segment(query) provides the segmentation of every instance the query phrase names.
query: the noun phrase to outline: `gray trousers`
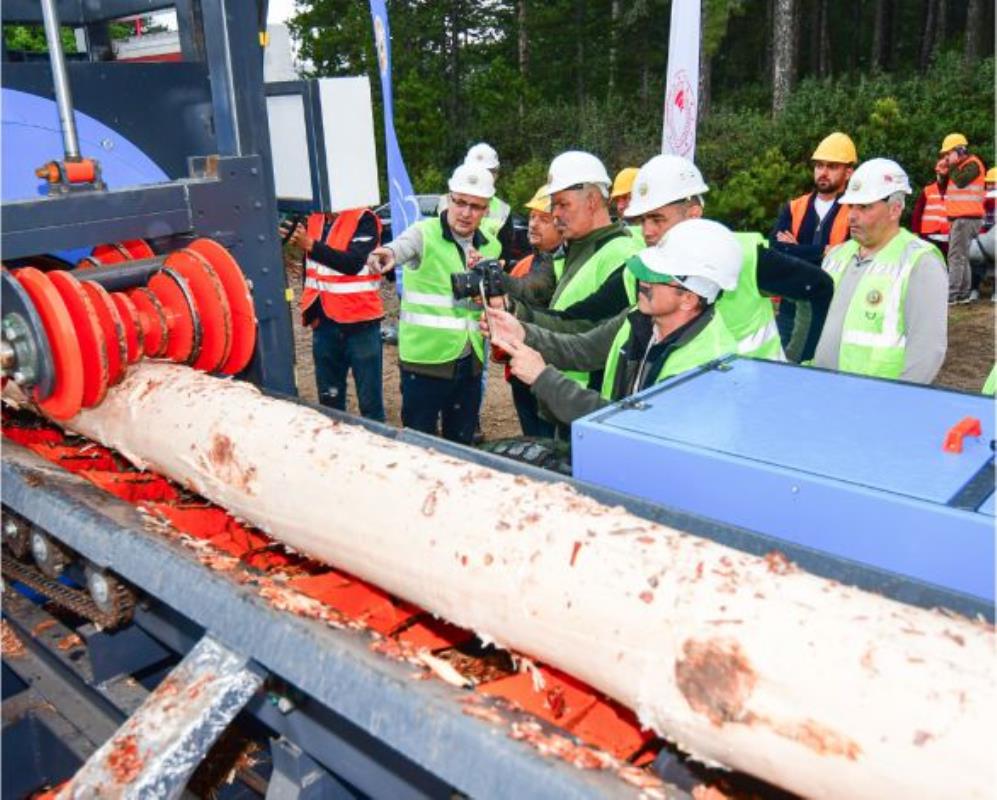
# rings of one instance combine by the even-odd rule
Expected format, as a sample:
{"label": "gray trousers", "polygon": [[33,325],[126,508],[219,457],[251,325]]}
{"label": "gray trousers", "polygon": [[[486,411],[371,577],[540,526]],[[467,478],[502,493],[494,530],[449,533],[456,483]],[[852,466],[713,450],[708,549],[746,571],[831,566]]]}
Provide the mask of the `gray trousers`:
{"label": "gray trousers", "polygon": [[949,284],[949,300],[965,299],[969,294],[971,286],[971,273],[969,259],[969,251],[973,237],[979,229],[983,220],[979,217],[952,219],[949,237],[948,260]]}

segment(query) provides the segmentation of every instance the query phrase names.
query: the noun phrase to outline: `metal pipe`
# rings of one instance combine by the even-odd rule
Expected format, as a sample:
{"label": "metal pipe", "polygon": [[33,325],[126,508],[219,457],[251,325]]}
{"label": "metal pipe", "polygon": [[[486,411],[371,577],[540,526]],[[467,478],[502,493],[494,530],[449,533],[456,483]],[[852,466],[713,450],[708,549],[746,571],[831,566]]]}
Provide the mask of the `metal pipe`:
{"label": "metal pipe", "polygon": [[55,0],[41,0],[44,25],[63,140],[65,160],[79,160],[80,154],[77,131],[75,124],[71,91],[66,68],[65,57],[62,49],[58,13],[55,6]]}
{"label": "metal pipe", "polygon": [[138,286],[144,286],[153,275],[163,269],[165,259],[164,255],[150,258],[140,259],[123,263],[82,270],[76,273],[81,280],[93,281],[99,284],[108,291],[120,291]]}

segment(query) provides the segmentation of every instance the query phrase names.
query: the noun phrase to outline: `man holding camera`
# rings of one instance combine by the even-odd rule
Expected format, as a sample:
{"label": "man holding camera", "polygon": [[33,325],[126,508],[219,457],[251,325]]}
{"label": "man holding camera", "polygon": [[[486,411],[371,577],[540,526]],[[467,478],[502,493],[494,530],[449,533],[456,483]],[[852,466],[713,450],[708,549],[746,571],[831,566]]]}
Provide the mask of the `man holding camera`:
{"label": "man holding camera", "polygon": [[305,283],[300,302],[303,324],[313,329],[312,344],[318,399],[321,404],[345,411],[347,374],[352,369],[361,414],[368,419],[385,421],[382,385],[382,350],[380,322],[384,315],[380,292],[380,277],[366,266],[367,257],[380,242],[381,222],[369,208],[357,208],[334,213],[312,213],[304,226],[296,219],[283,224],[281,233],[286,241],[303,252],[305,261]]}
{"label": "man holding camera", "polygon": [[[400,310],[399,338],[402,396],[402,425],[435,435],[439,424],[444,438],[470,445],[482,397],[481,374],[485,361],[484,340],[477,327],[482,308],[474,297],[455,297],[454,277],[466,275],[481,259],[496,259],[502,251],[498,240],[479,229],[495,191],[492,174],[482,166],[463,164],[450,176],[447,207],[439,216],[416,223],[389,244],[373,250],[366,262],[371,271],[379,274],[404,264],[403,293]],[[483,274],[456,279],[469,291],[484,284]]]}

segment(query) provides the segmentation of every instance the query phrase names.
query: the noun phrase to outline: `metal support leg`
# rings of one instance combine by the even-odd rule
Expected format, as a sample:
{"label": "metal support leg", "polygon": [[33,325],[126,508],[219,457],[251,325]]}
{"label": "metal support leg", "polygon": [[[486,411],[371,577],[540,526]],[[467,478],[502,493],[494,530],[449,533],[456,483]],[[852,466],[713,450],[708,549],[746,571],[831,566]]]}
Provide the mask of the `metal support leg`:
{"label": "metal support leg", "polygon": [[337,780],[293,743],[283,738],[271,739],[271,754],[273,769],[266,795],[266,800],[354,800],[359,796]]}
{"label": "metal support leg", "polygon": [[71,781],[60,790],[58,798],[97,797],[142,798],[175,798],[181,794],[192,772],[202,760],[214,742],[262,684],[263,677],[259,670],[206,635],[114,735],[92,756]]}

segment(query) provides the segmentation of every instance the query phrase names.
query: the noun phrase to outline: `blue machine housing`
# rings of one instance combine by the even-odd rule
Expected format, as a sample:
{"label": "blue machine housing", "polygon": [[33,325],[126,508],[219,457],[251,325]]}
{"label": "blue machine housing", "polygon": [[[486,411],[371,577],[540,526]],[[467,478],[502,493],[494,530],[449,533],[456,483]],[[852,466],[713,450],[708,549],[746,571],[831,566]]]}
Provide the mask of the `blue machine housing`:
{"label": "blue machine housing", "polygon": [[[573,473],[576,478],[762,533],[769,537],[848,559],[992,603],[994,599],[994,402],[989,397],[736,357],[672,379],[573,424]],[[982,437],[965,439],[962,454],[942,450],[947,431],[967,415],[981,420]]]}

